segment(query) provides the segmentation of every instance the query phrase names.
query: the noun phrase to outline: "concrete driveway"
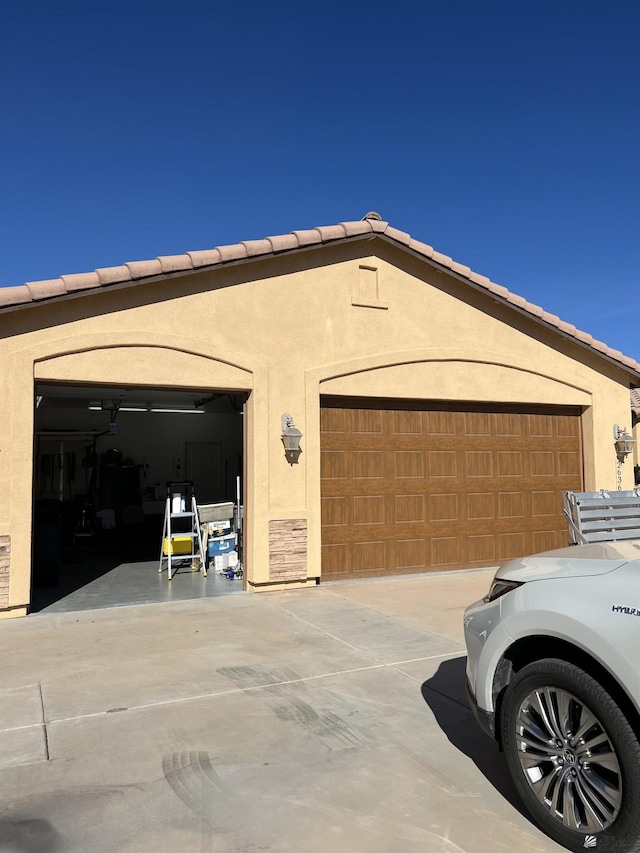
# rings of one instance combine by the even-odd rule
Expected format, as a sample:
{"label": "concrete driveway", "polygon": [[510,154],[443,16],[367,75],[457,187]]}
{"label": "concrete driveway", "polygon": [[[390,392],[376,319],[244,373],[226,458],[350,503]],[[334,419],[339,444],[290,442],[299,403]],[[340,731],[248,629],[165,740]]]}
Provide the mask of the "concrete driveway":
{"label": "concrete driveway", "polygon": [[560,850],[522,816],[514,799],[501,755],[475,724],[464,697],[464,651],[461,628],[462,609],[486,592],[492,571],[479,571],[321,586],[316,589],[35,616],[0,624],[0,850],[18,853],[177,853],[288,851],[299,853],[401,853],[418,850],[433,853],[523,853]]}

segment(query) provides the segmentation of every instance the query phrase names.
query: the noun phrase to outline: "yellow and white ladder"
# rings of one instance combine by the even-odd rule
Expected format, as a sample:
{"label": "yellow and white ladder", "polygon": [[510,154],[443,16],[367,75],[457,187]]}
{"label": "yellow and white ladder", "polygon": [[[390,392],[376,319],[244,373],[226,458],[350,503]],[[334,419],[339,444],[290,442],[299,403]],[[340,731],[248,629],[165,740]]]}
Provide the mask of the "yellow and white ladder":
{"label": "yellow and white ladder", "polygon": [[191,480],[181,482],[168,482],[162,538],[160,560],[158,572],[162,573],[164,561],[167,561],[168,579],[170,582],[173,574],[172,563],[191,560],[191,571],[198,570],[206,578],[207,570],[197,505]]}

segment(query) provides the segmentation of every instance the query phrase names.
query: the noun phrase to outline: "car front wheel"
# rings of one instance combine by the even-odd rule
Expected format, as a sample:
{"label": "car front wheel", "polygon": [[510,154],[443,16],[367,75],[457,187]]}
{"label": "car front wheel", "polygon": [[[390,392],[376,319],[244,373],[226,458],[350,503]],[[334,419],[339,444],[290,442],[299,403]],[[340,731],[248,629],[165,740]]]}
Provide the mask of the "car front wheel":
{"label": "car front wheel", "polygon": [[545,659],[528,665],[518,672],[508,688],[502,707],[501,722],[502,743],[511,776],[528,811],[543,831],[570,850],[579,851],[590,849],[612,853],[632,853],[640,842],[640,744],[630,724],[616,703],[597,681],[578,667],[556,659]]}

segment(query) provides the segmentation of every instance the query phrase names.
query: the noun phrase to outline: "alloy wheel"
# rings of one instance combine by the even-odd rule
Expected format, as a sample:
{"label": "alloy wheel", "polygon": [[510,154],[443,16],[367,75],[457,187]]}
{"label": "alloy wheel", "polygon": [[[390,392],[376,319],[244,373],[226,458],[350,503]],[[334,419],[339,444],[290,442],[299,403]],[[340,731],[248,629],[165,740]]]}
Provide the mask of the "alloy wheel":
{"label": "alloy wheel", "polygon": [[523,775],[538,800],[551,816],[568,829],[581,832],[596,833],[610,827],[619,813],[622,803],[622,774],[618,757],[610,738],[600,721],[586,704],[567,691],[556,687],[541,687],[530,692],[520,704],[515,720],[515,738],[518,758]]}

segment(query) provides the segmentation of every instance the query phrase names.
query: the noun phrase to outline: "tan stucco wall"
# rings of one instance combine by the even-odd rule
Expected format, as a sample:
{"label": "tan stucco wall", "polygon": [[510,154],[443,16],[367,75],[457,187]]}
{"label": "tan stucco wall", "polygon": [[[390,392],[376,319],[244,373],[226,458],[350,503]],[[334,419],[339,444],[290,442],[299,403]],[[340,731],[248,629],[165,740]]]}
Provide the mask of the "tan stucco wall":
{"label": "tan stucco wall", "polygon": [[[11,536],[11,579],[8,607],[23,607],[29,600],[34,379],[66,382],[206,388],[251,391],[245,417],[246,459],[245,503],[247,580],[251,587],[269,585],[269,523],[286,519],[308,521],[307,577],[312,580],[320,574],[320,394],[582,406],[586,489],[616,487],[612,424],[630,426],[628,374],[485,295],[380,241],[338,246],[160,281],[104,291],[0,314],[0,382],[4,412],[0,424],[0,533]],[[284,461],[279,419],[287,411],[303,434],[300,464],[290,466]],[[623,488],[632,486],[632,464],[623,465]],[[367,257],[357,255],[366,246]]]}

